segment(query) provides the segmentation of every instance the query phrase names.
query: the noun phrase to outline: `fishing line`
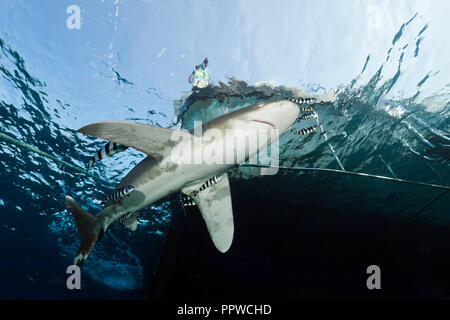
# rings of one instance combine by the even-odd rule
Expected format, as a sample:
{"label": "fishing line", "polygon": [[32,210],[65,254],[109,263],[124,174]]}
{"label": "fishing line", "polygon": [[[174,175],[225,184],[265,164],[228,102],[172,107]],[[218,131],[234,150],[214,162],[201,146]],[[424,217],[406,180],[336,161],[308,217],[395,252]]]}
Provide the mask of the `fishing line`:
{"label": "fishing line", "polygon": [[95,175],[80,167],[72,164],[68,162],[64,161],[37,148],[33,146],[21,141],[4,134],[0,132],[0,140],[17,146],[21,148],[32,152],[42,156],[50,159],[64,166],[72,169],[79,172],[87,175],[98,181],[108,185],[114,185],[110,182],[105,180],[100,177]]}
{"label": "fishing line", "polygon": [[322,125],[319,120],[319,117],[315,110],[314,111],[315,117],[317,125],[320,129],[322,135],[324,136],[325,140],[329,147],[332,152],[333,155],[336,160],[342,171],[345,171],[345,169],[342,164],[333,147],[329,142],[328,139],[326,132],[325,133]]}
{"label": "fishing line", "polygon": [[[427,208],[434,202],[441,198],[443,196],[448,192],[448,189],[442,191],[432,199],[430,200],[418,210],[408,218],[413,219],[415,218],[422,212]],[[426,161],[423,162],[430,168],[430,169],[434,174],[437,179],[438,180],[443,184],[445,184],[444,180],[443,180],[434,168]]]}
{"label": "fishing line", "polygon": [[448,189],[440,192],[440,193],[430,200],[423,206],[408,218],[411,219],[415,218],[422,212],[427,208],[434,202],[436,201],[443,196],[448,192]]}
{"label": "fishing line", "polygon": [[[323,128],[322,124],[320,122],[319,117],[317,113],[313,107],[311,110],[313,115],[316,120],[317,127],[319,127],[322,135],[323,135],[325,140],[329,147],[333,155],[342,171],[346,171],[335,151],[334,147],[329,143],[327,135]],[[315,97],[313,101],[311,98],[297,98],[297,99],[289,97],[284,97],[291,101],[298,103],[297,104],[307,103],[311,103],[316,100],[315,99]]]}
{"label": "fishing line", "polygon": [[377,155],[384,165],[388,170],[393,178],[397,178],[396,174],[394,172],[387,162],[384,160],[382,156],[378,153],[377,154]]}
{"label": "fishing line", "polygon": [[450,190],[450,186],[434,184],[422,182],[407,180],[405,179],[393,178],[385,176],[375,175],[371,174],[354,172],[350,171],[333,169],[323,168],[298,167],[275,166],[256,164],[241,164],[240,167],[248,167],[271,168],[276,168],[284,170],[309,171],[338,173],[347,175],[360,176],[390,181],[400,183],[410,184],[446,190]]}

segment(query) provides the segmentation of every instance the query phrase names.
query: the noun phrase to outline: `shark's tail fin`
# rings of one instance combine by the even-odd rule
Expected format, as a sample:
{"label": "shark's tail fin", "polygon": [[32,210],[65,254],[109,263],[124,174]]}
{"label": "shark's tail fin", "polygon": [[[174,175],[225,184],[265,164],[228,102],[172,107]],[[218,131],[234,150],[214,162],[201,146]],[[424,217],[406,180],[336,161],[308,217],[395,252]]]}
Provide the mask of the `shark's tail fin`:
{"label": "shark's tail fin", "polygon": [[69,196],[66,196],[66,206],[71,212],[74,218],[80,234],[82,239],[80,248],[74,260],[74,264],[80,266],[86,259],[92,250],[96,242],[102,238],[104,233],[104,229],[102,228],[98,218],[92,215],[84,210],[78,205],[74,199]]}

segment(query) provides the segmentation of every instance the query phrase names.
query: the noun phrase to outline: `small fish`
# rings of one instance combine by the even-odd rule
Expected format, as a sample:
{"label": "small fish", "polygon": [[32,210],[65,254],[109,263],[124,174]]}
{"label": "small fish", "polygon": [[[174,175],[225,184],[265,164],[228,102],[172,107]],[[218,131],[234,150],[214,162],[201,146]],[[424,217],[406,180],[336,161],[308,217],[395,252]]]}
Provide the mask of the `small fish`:
{"label": "small fish", "polygon": [[292,130],[292,131],[294,134],[305,135],[310,134],[316,131],[319,127],[316,125],[315,125],[296,131]]}
{"label": "small fish", "polygon": [[185,207],[189,207],[196,206],[196,204],[195,200],[188,196],[184,194],[182,194],[181,197],[181,201],[180,201],[182,206]]}
{"label": "small fish", "polygon": [[304,120],[312,118],[317,118],[317,114],[315,113],[308,113],[310,114],[305,114],[298,117],[297,120],[297,121]]}
{"label": "small fish", "polygon": [[102,160],[102,159],[114,154],[118,152],[126,150],[129,147],[127,146],[117,144],[114,142],[110,142],[106,144],[105,144],[102,148],[98,150],[96,154],[91,159],[88,166],[88,170],[95,162]]}
{"label": "small fish", "polygon": [[128,185],[116,190],[110,195],[108,197],[106,194],[101,204],[105,204],[110,201],[111,201],[115,202],[122,198],[126,196],[128,196],[135,190],[134,186],[130,185]]}
{"label": "small fish", "polygon": [[317,100],[316,99],[316,98],[311,97],[303,98],[297,98],[287,97],[285,98],[293,102],[300,104],[307,104],[312,103]]}
{"label": "small fish", "polygon": [[300,111],[303,112],[314,112],[315,110],[315,108],[313,107],[299,107]]}
{"label": "small fish", "polygon": [[223,175],[216,175],[206,181],[198,190],[193,193],[193,196],[195,196],[200,192],[204,190],[214,184],[215,184],[223,178]]}
{"label": "small fish", "polygon": [[187,215],[186,210],[187,207],[193,207],[197,205],[197,204],[194,199],[189,196],[185,195],[186,194],[181,193],[180,203],[183,210],[185,216]]}

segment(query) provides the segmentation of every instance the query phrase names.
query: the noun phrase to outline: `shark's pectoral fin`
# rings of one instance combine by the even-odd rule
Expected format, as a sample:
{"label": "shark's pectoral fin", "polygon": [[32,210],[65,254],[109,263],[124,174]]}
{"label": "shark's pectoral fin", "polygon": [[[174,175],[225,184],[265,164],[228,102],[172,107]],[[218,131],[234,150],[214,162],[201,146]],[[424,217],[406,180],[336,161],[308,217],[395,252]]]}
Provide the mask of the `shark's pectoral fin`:
{"label": "shark's pectoral fin", "polygon": [[[209,233],[215,246],[219,251],[224,252],[228,251],[231,245],[233,239],[234,229],[232,206],[229,182],[227,174],[226,173],[216,181],[200,191],[202,185],[204,185],[208,182],[190,185],[182,189],[183,193],[193,198],[197,204],[199,209],[206,224]],[[207,180],[210,181],[218,176],[216,176]]]}
{"label": "shark's pectoral fin", "polygon": [[122,145],[131,147],[143,152],[154,157],[163,156],[167,155],[171,150],[173,146],[177,144],[183,137],[187,137],[191,138],[191,134],[187,132],[143,124],[130,122],[116,121],[105,121],[90,124],[79,129],[78,132],[106,140],[115,142]]}

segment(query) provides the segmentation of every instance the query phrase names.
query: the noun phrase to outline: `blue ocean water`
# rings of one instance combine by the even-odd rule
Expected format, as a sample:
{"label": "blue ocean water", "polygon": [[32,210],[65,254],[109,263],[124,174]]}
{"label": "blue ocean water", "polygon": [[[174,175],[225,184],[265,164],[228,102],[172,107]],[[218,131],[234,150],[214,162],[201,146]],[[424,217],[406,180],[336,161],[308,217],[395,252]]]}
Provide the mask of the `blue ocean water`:
{"label": "blue ocean water", "polygon": [[[314,20],[329,16],[338,5],[332,1],[295,3],[283,2],[278,11],[271,12],[272,3],[193,4],[189,1],[164,2],[152,1],[77,1],[84,17],[81,30],[69,30],[65,27],[66,9],[72,2],[63,0],[56,6],[51,2],[5,1],[0,6],[0,135],[1,186],[0,191],[0,269],[3,275],[0,287],[0,299],[69,299],[73,298],[132,299],[146,298],[158,265],[172,216],[181,214],[175,195],[140,212],[138,230],[133,233],[115,225],[97,245],[83,269],[83,291],[69,291],[66,287],[66,267],[71,264],[79,243],[78,234],[72,218],[64,207],[66,193],[71,195],[92,213],[101,210],[98,201],[145,155],[132,149],[95,165],[89,177],[60,161],[84,168],[91,157],[104,142],[75,132],[86,123],[103,120],[130,120],[164,127],[173,126],[174,115],[182,128],[191,128],[194,120],[207,121],[234,109],[283,96],[314,95],[320,99],[316,109],[329,140],[319,133],[300,138],[293,135],[283,136],[280,142],[280,165],[293,168],[302,167],[340,169],[336,156],[346,170],[439,185],[448,185],[450,152],[449,87],[446,77],[449,71],[448,49],[442,16],[448,6],[440,1],[428,6],[419,1],[408,9],[406,4],[350,5],[355,11],[340,9],[330,18],[334,22],[348,18],[353,24],[338,26],[333,34],[328,23],[312,28]],[[231,172],[232,183],[239,191],[234,206],[253,210],[246,198],[261,203],[269,196],[274,207],[301,208],[309,203],[368,216],[381,216],[396,220],[412,220],[444,227],[449,227],[448,193],[443,189],[354,176],[313,173],[284,168],[274,177],[259,177],[254,168],[239,168]],[[214,87],[191,94],[186,75],[208,54]],[[433,288],[433,295],[449,297],[448,283]],[[293,25],[297,13],[309,11],[304,27]],[[271,14],[291,21],[280,27],[276,19],[267,19]],[[233,17],[227,26],[216,22],[221,15]],[[246,20],[252,12],[263,21],[268,21],[260,31],[260,20]],[[28,145],[57,158],[59,162],[30,150]],[[290,224],[293,218],[285,216],[276,225]],[[266,216],[260,224],[276,223]],[[419,244],[417,250],[427,251],[426,245]],[[23,144],[12,143],[7,137],[16,139]],[[149,24],[142,26],[146,17],[151,17]],[[312,232],[305,225],[301,232]],[[366,13],[372,22],[366,25]],[[358,26],[368,31],[358,33]],[[267,67],[271,60],[276,67]],[[253,251],[258,244],[249,244]],[[354,12],[364,12],[362,18]],[[372,48],[368,43],[380,43]]]}

